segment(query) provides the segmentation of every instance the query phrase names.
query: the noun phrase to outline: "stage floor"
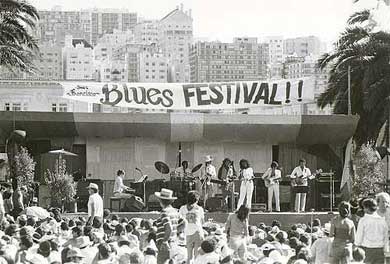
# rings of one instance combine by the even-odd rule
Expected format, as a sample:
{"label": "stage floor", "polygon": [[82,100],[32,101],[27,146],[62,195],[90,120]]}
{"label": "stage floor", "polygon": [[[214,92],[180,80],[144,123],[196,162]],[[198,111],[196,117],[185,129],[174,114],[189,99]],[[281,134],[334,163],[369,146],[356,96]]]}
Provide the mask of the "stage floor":
{"label": "stage floor", "polygon": [[[298,223],[310,223],[311,217],[320,219],[322,224],[329,222],[338,213],[320,212],[308,212],[304,213],[286,212],[254,212],[250,214],[249,219],[250,225],[257,225],[260,223],[264,223],[270,225],[273,220],[277,220],[281,222],[282,228],[287,229],[292,225]],[[157,219],[159,215],[159,212],[111,212],[121,217],[126,217],[129,219],[134,218],[153,219]],[[205,214],[206,221],[211,220],[215,222],[221,223],[225,223],[229,214],[221,212],[214,212]],[[74,218],[81,216],[87,217],[87,213],[83,213],[68,213],[64,214],[65,217]]]}

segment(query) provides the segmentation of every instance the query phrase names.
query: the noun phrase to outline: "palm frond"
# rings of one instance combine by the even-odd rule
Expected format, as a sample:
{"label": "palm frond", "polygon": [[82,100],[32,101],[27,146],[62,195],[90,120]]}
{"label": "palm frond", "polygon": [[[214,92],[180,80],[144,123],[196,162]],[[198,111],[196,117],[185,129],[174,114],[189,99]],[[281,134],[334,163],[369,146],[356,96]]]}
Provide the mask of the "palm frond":
{"label": "palm frond", "polygon": [[367,9],[357,12],[350,16],[347,22],[350,25],[352,25],[365,22],[366,20],[367,22],[370,16],[370,11]]}

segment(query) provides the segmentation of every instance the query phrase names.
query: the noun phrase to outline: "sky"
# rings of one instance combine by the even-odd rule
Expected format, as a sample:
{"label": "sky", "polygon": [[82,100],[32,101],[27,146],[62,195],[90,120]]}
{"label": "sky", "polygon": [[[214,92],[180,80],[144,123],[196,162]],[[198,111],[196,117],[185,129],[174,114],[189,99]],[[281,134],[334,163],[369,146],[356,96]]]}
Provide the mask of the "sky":
{"label": "sky", "polygon": [[[72,10],[94,8],[112,8],[127,9],[132,12],[137,12],[139,17],[160,19],[183,2],[184,10],[192,9],[194,32],[194,38],[204,38],[210,41],[217,40],[229,42],[235,37],[257,37],[261,39],[266,36],[279,36],[290,37],[316,35],[329,44],[333,42],[345,27],[347,18],[356,8],[352,0],[54,0],[30,0],[37,8],[49,10],[55,5],[61,5],[63,10]],[[376,0],[361,0],[360,6],[367,6],[376,4]]]}

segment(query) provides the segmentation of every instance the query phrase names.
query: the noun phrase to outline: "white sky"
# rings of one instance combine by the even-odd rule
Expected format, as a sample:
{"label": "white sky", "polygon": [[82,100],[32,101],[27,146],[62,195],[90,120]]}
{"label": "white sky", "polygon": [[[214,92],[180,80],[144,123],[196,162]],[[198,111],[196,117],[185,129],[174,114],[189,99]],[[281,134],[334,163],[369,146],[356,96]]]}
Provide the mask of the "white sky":
{"label": "white sky", "polygon": [[[29,0],[39,9],[50,9],[55,5],[61,5],[63,10],[72,10],[94,8],[126,8],[130,11],[137,12],[139,17],[152,18],[161,18],[183,2],[185,10],[191,8],[194,21],[194,37],[206,38],[212,40],[231,41],[233,37],[238,36],[259,37],[281,35],[288,37],[315,35],[329,43],[336,39],[339,33],[344,29],[347,19],[353,10],[352,0],[53,0]],[[363,5],[375,5],[378,0],[361,0]]]}

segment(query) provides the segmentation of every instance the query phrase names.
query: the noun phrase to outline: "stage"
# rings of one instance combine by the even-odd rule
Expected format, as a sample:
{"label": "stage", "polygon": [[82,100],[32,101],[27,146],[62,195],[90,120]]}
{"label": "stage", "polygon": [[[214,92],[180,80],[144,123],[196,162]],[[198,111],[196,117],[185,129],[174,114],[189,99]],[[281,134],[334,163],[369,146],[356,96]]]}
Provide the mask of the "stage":
{"label": "stage", "polygon": [[[338,213],[333,211],[333,214],[326,212],[307,212],[303,213],[287,212],[254,212],[250,214],[249,221],[251,225],[257,225],[260,223],[264,223],[270,225],[273,220],[277,220],[281,222],[283,229],[288,229],[292,225],[298,223],[310,223],[311,217],[320,219],[322,224],[329,222]],[[157,219],[159,215],[159,212],[114,212],[111,214],[115,214],[121,217],[126,217],[129,219],[134,218],[153,219]],[[214,212],[212,213],[206,213],[205,218],[206,221],[211,220],[218,223],[225,223],[229,214],[221,212]],[[88,217],[86,213],[67,213],[62,216],[72,218],[76,218],[80,216]]]}

